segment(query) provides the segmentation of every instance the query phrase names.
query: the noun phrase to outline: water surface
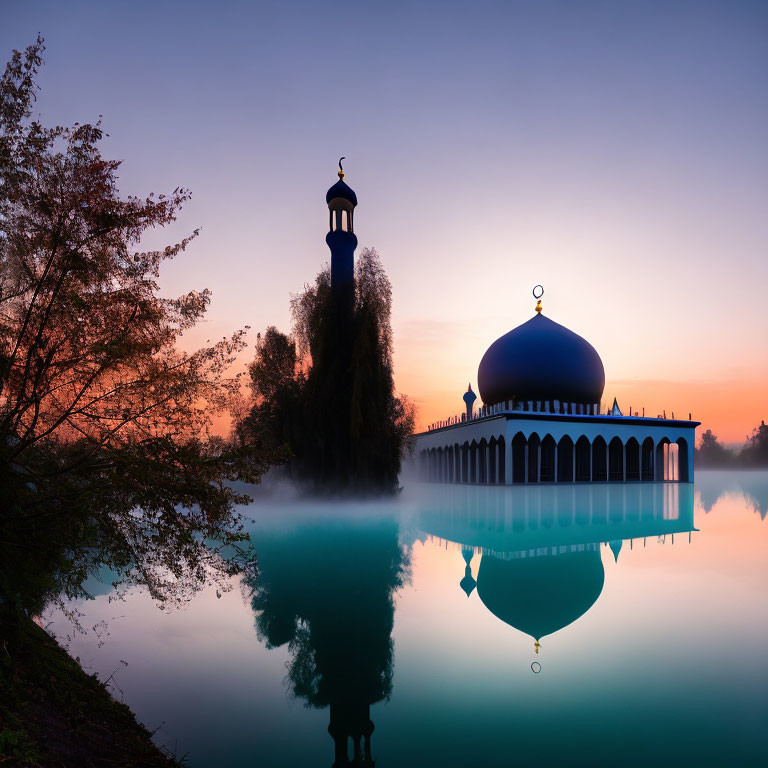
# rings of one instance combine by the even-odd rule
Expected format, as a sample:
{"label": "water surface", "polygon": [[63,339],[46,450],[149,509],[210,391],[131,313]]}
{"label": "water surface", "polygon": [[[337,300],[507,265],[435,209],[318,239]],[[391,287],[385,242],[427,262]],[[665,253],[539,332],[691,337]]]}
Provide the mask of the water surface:
{"label": "water surface", "polygon": [[[117,692],[162,743],[185,755],[192,767],[332,765],[357,736],[364,756],[366,736],[377,766],[644,765],[751,765],[765,762],[768,743],[768,595],[768,472],[698,472],[695,485],[645,484],[539,487],[408,486],[397,502],[349,506],[261,500],[248,508],[252,539],[259,554],[260,576],[219,596],[211,588],[180,611],[162,612],[139,590],[123,601],[110,600],[109,588],[82,606],[85,626],[108,627],[73,639],[69,651],[105,679],[116,669]],[[58,615],[52,626],[62,636],[69,628]]]}

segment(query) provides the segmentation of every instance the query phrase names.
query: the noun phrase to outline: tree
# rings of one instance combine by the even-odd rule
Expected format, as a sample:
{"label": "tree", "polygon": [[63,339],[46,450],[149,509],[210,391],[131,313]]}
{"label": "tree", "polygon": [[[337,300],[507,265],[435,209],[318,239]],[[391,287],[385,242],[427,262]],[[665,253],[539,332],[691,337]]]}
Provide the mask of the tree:
{"label": "tree", "polygon": [[301,430],[300,417],[302,406],[301,399],[305,382],[299,364],[295,341],[278,331],[274,326],[269,326],[263,337],[259,333],[255,359],[248,368],[253,396],[253,404],[249,412],[237,427],[241,440],[252,446],[287,458],[287,446],[297,445],[297,438]]}
{"label": "tree", "polygon": [[709,429],[702,434],[700,444],[695,453],[695,460],[699,463],[701,467],[723,467],[730,466],[734,463],[735,457],[733,453],[727,448],[718,442],[718,437]]}
{"label": "tree", "polygon": [[407,399],[395,394],[392,370],[391,286],[375,249],[363,249],[355,266],[354,304],[350,312],[333,296],[329,268],[319,272],[314,284],[292,298],[293,335],[292,339],[269,327],[250,369],[254,403],[247,418],[241,421],[237,431],[244,444],[275,447],[280,441],[291,451],[291,476],[318,491],[365,493],[391,492],[396,489],[403,454],[413,429],[414,411]]}
{"label": "tree", "polygon": [[117,190],[118,161],[103,159],[98,145],[104,135],[101,123],[49,128],[30,118],[44,46],[41,37],[23,53],[15,51],[0,81],[0,482],[4,501],[0,515],[4,551],[0,557],[0,603],[16,600],[32,570],[38,602],[62,587],[69,594],[77,593],[84,574],[101,562],[124,569],[160,600],[180,595],[215,572],[228,573],[234,566],[216,554],[219,548],[243,539],[233,505],[246,499],[226,483],[235,478],[257,481],[269,458],[252,450],[231,451],[211,436],[212,415],[225,408],[240,386],[225,373],[244,343],[243,330],[188,355],[177,349],[178,337],[201,319],[211,299],[207,289],[172,299],[160,297],[157,281],[161,264],[183,253],[198,232],[161,250],[141,251],[142,234],[173,222],[191,193],[181,187],[166,195],[122,198]]}
{"label": "tree", "polygon": [[762,467],[768,467],[768,426],[763,419],[759,426],[754,429],[751,435],[747,437],[747,441],[741,455],[742,461],[749,466]]}

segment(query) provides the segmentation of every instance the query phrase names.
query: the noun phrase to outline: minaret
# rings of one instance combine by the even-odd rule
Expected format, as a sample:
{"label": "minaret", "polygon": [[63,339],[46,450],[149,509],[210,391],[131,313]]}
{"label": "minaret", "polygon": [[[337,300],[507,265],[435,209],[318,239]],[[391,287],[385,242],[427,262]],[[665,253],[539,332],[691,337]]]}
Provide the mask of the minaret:
{"label": "minaret", "polygon": [[466,407],[466,419],[469,420],[472,418],[473,409],[473,405],[476,399],[476,395],[471,388],[471,384],[470,382],[467,392],[463,395],[463,399],[465,403]]}
{"label": "minaret", "polygon": [[354,281],[354,252],[358,243],[353,227],[354,211],[357,204],[356,194],[344,181],[344,172],[341,164],[343,157],[339,161],[338,181],[327,191],[326,198],[329,210],[329,231],[325,239],[331,251],[331,284],[333,294],[340,299],[345,296],[345,301],[351,301],[353,297]]}

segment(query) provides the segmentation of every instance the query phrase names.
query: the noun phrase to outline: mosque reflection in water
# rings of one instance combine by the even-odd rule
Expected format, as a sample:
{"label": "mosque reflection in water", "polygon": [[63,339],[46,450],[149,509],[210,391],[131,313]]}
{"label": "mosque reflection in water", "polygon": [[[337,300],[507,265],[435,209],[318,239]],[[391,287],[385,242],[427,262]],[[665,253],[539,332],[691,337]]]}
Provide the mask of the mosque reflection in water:
{"label": "mosque reflection in water", "polygon": [[[605,581],[600,546],[609,546],[616,560],[623,546],[642,547],[650,536],[673,545],[675,533],[689,540],[693,525],[694,496],[691,484],[653,484],[523,488],[429,486],[429,501],[415,505],[416,526],[426,536],[457,549],[457,585],[469,596],[475,591],[486,608],[503,622],[532,638],[538,653],[540,640],[577,621],[599,598]],[[334,767],[373,765],[371,705],[391,697],[394,666],[393,630],[395,593],[409,576],[409,556],[395,521],[363,521],[351,525],[348,519],[337,524],[320,523],[305,525],[290,534],[258,536],[260,575],[249,584],[259,637],[270,648],[287,645],[291,654],[287,681],[292,693],[312,707],[330,707],[329,732],[335,744]],[[470,563],[479,557],[476,582]]]}
{"label": "mosque reflection in water", "polygon": [[[421,528],[433,538],[460,548],[466,565],[459,585],[469,597],[474,588],[488,610],[508,625],[532,637],[537,654],[541,639],[573,623],[590,609],[602,592],[605,577],[600,548],[603,544],[609,546],[616,561],[625,542],[643,547],[648,537],[659,537],[673,545],[675,534],[689,534],[693,529],[694,493],[691,484],[656,484],[652,485],[556,487],[527,489],[521,496],[500,488],[454,488],[443,496],[433,496],[433,503],[420,514]],[[471,574],[471,560],[480,557],[476,583]]]}

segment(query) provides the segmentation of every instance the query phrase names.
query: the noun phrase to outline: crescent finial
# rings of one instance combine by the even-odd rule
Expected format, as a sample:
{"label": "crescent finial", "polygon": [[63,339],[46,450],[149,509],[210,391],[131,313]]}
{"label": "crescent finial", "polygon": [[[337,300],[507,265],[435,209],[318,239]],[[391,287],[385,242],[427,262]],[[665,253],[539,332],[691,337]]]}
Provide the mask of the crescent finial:
{"label": "crescent finial", "polygon": [[544,290],[542,285],[536,285],[533,289],[532,293],[537,302],[535,309],[536,313],[541,313],[542,311],[541,297],[543,296]]}
{"label": "crescent finial", "polygon": [[339,160],[339,169],[338,174],[339,178],[343,180],[345,174],[344,173],[342,165],[342,160],[346,159],[343,155]]}

